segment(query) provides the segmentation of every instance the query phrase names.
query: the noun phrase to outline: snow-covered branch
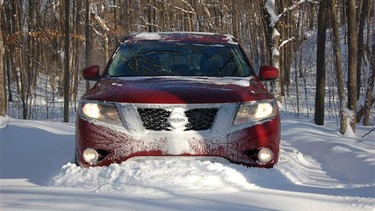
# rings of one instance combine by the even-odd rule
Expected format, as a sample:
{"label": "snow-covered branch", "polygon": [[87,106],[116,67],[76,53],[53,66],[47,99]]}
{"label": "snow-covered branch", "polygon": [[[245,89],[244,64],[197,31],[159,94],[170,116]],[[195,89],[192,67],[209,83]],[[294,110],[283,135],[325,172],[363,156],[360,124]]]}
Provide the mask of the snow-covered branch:
{"label": "snow-covered branch", "polygon": [[283,12],[278,15],[280,19],[285,13],[286,13],[295,9],[300,5],[304,3],[311,3],[318,4],[319,2],[312,0],[299,0],[298,2],[294,3],[287,8],[284,8]]}
{"label": "snow-covered branch", "polygon": [[99,36],[103,38],[103,34],[99,32],[99,31],[94,28],[96,27],[94,27],[91,25],[90,25],[94,32]]}
{"label": "snow-covered branch", "polygon": [[288,39],[283,41],[280,45],[279,48],[280,49],[286,44],[290,42],[296,38],[294,37],[292,37]]}
{"label": "snow-covered branch", "polygon": [[311,3],[318,4],[318,2],[313,0],[300,0],[290,5],[289,7],[285,8],[284,9],[282,13],[278,14],[276,8],[275,0],[267,0],[267,2],[265,4],[265,8],[270,16],[270,22],[269,26],[273,28],[280,19],[283,16],[288,12],[289,12],[295,9],[299,6],[304,3]]}
{"label": "snow-covered branch", "polygon": [[[98,10],[96,5],[90,4],[90,12],[93,17],[100,27],[104,32],[105,33],[109,31],[111,30],[106,26],[106,23],[102,20],[98,14]],[[99,32],[95,30],[95,32],[98,34],[102,34],[100,33]]]}
{"label": "snow-covered branch", "polygon": [[102,29],[102,30],[106,32],[110,30],[109,29],[106,25],[104,21],[95,13],[92,13],[93,16],[96,21]]}
{"label": "snow-covered branch", "polygon": [[265,8],[270,16],[269,18],[270,22],[269,26],[272,27],[274,27],[279,20],[279,16],[276,11],[275,2],[275,0],[268,0],[265,4]]}

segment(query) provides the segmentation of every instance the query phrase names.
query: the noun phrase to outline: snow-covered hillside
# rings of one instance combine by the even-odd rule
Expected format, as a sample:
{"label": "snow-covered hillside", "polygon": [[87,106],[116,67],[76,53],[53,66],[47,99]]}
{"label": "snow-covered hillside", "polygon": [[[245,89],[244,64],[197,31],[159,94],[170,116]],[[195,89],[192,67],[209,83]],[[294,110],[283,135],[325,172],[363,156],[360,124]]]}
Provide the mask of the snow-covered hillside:
{"label": "snow-covered hillside", "polygon": [[284,116],[282,120],[282,137],[280,162],[272,169],[247,168],[229,163],[219,163],[208,161],[174,157],[174,158],[133,160],[107,167],[83,169],[72,164],[74,152],[74,124],[58,123],[42,121],[28,121],[9,118],[0,118],[0,210],[304,210],[375,210],[375,131],[360,139],[367,132],[373,128],[358,126],[356,135],[352,137],[343,137],[338,133],[334,122],[329,122],[324,126],[317,126],[308,120],[294,120]]}

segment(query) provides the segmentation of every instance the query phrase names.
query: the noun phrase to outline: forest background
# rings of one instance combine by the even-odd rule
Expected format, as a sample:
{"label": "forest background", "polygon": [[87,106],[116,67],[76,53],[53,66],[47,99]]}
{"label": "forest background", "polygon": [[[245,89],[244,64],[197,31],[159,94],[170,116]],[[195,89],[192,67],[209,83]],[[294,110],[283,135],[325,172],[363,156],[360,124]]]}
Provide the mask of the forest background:
{"label": "forest background", "polygon": [[[269,64],[279,68],[281,74],[279,80],[271,84],[265,84],[272,90],[283,108],[292,111],[297,116],[313,116],[316,124],[323,125],[325,117],[336,118],[342,135],[349,130],[354,131],[356,124],[371,125],[370,117],[374,109],[375,47],[375,2],[370,0],[214,0],[87,0],[81,1],[59,0],[0,0],[0,116],[8,115],[16,118],[31,119],[53,119],[52,111],[59,108],[63,116],[60,120],[68,122],[77,105],[77,100],[92,84],[83,81],[80,72],[86,65],[99,64],[103,70],[112,52],[125,35],[136,32],[193,31],[233,34],[243,46],[257,71],[261,65]],[[315,104],[311,106],[309,98],[315,98]],[[42,85],[47,92],[43,93],[39,90]]]}

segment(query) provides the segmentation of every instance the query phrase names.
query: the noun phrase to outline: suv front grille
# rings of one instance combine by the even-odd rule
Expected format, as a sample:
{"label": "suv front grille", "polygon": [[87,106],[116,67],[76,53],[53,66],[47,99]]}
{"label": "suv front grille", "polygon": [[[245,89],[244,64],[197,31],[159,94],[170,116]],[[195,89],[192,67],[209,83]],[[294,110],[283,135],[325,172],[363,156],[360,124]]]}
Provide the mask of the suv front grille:
{"label": "suv front grille", "polygon": [[188,123],[186,126],[186,130],[206,130],[210,129],[215,119],[218,109],[216,108],[198,108],[196,109],[192,109],[185,112],[186,117],[188,117]]}
{"label": "suv front grille", "polygon": [[[146,130],[161,131],[171,131],[171,126],[168,119],[172,112],[161,108],[136,108],[140,116],[143,126]],[[185,126],[185,131],[194,131],[207,130],[211,128],[214,122],[216,115],[218,111],[218,108],[194,108],[184,112],[188,120],[187,124]]]}
{"label": "suv front grille", "polygon": [[171,112],[164,109],[156,108],[137,108],[138,112],[142,121],[142,123],[145,129],[150,130],[160,131],[165,130],[169,130],[170,125],[168,121],[168,118]]}

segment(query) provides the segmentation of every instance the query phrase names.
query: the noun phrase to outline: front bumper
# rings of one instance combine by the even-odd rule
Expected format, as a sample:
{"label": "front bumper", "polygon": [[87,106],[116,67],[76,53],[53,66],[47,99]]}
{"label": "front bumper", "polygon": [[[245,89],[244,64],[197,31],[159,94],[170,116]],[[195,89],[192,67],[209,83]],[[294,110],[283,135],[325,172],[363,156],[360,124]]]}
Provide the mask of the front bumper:
{"label": "front bumper", "polygon": [[[78,117],[76,128],[76,154],[78,164],[84,167],[95,166],[107,166],[113,163],[119,163],[133,157],[142,156],[201,156],[220,157],[228,160],[233,163],[242,164],[247,166],[264,167],[268,168],[277,163],[279,155],[280,133],[280,120],[279,115],[268,121],[246,127],[227,130],[221,127],[222,123],[208,131],[162,131],[154,132],[146,131],[129,133],[129,131],[118,128],[110,127]],[[82,157],[82,152],[87,148],[91,148],[96,150],[100,153],[98,162],[92,164],[86,163]],[[261,163],[257,161],[257,154],[260,148],[270,148],[274,154],[273,159],[267,163]]]}

